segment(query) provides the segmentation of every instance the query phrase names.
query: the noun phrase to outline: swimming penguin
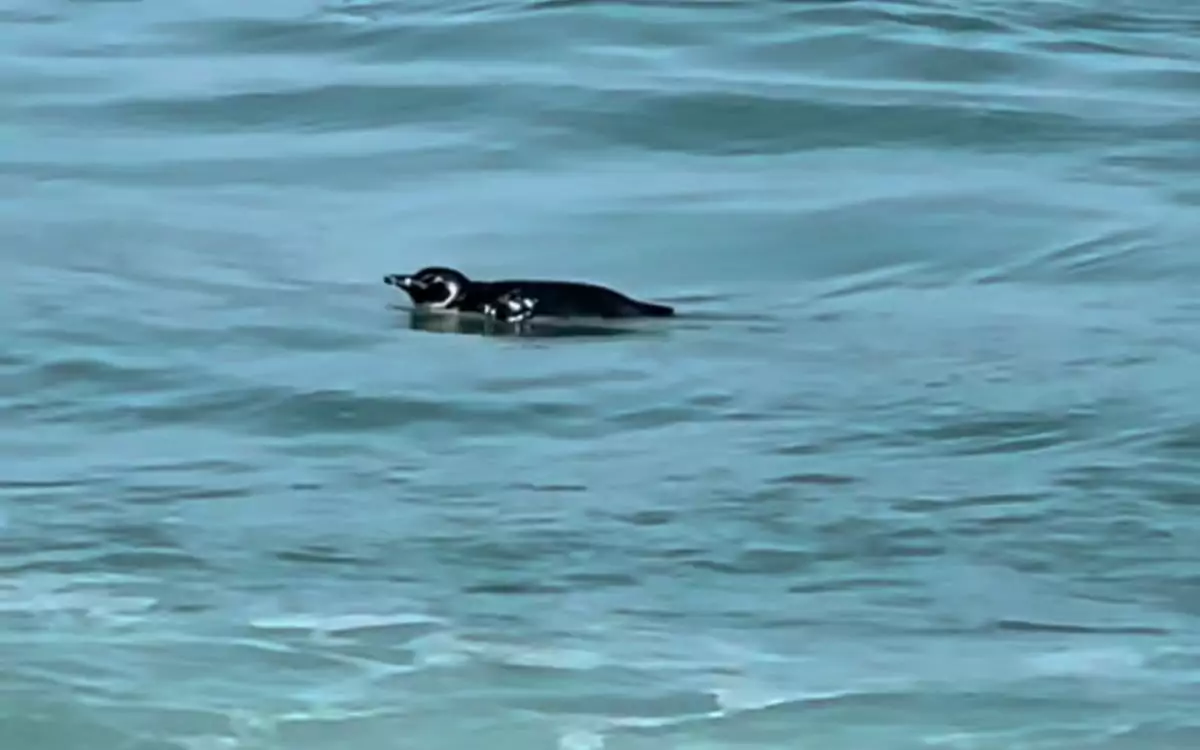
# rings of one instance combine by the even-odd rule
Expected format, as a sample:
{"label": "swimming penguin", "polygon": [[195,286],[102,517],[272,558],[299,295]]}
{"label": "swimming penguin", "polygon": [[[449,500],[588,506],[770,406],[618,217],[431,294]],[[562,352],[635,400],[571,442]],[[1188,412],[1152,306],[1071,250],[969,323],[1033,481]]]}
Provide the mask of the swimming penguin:
{"label": "swimming penguin", "polygon": [[419,309],[478,313],[501,321],[515,323],[537,316],[548,317],[591,317],[606,318],[667,317],[676,314],[671,306],[635,300],[610,288],[583,282],[530,280],[473,281],[457,270],[444,267],[426,267],[413,274],[389,274],[384,277],[384,282],[405,291]]}

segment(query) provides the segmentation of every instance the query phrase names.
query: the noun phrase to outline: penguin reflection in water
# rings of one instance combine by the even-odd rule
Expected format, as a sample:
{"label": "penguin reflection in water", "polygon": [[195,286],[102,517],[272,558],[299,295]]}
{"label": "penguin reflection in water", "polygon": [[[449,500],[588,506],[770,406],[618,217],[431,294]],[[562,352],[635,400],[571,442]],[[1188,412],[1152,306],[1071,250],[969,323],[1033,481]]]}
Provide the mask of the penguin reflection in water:
{"label": "penguin reflection in water", "polygon": [[536,317],[557,318],[587,318],[620,319],[673,316],[675,312],[671,306],[636,300],[609,288],[589,283],[565,281],[525,280],[475,281],[455,269],[443,267],[426,267],[413,274],[391,274],[384,277],[384,282],[406,292],[418,310],[469,313],[477,313],[491,320],[518,325]]}

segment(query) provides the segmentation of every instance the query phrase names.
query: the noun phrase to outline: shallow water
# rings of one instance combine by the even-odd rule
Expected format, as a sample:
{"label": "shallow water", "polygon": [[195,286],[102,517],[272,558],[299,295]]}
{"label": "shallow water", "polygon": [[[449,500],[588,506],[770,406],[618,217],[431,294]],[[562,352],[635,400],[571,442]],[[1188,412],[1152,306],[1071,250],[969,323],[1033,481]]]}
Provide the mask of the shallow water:
{"label": "shallow water", "polygon": [[[1200,744],[1200,409],[1195,387],[1200,355],[1200,10],[1169,2],[351,2],[156,3],[0,1],[0,318],[7,332],[0,358],[0,746],[19,748],[474,748],[605,750],[753,748],[1155,750]],[[679,307],[681,317],[614,335],[511,337],[442,332],[408,316],[382,274],[448,263],[481,278],[526,275],[589,279]]]}

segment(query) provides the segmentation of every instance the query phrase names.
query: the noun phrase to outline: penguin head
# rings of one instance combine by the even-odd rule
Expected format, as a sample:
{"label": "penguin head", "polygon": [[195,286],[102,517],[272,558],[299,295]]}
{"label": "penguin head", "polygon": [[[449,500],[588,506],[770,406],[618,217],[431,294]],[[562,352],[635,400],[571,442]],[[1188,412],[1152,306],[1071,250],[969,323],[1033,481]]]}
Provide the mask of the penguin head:
{"label": "penguin head", "polygon": [[403,290],[409,295],[415,305],[435,309],[445,309],[453,306],[463,298],[470,281],[464,274],[454,269],[443,267],[426,267],[411,275],[399,274],[390,274],[384,277],[384,282]]}

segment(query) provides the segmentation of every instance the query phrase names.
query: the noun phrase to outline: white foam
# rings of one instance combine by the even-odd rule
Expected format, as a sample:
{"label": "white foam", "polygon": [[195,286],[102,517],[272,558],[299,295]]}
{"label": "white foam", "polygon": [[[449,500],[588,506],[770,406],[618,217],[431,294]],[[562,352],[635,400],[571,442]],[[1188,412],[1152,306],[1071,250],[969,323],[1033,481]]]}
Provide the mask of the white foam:
{"label": "white foam", "polygon": [[230,737],[208,736],[198,736],[196,737],[183,737],[173,740],[188,750],[235,750],[243,744],[239,740]]}
{"label": "white foam", "polygon": [[558,750],[602,750],[606,747],[603,735],[599,732],[587,729],[572,729],[561,734],[558,741]]}
{"label": "white foam", "polygon": [[601,655],[590,651],[557,647],[491,643],[467,643],[472,651],[481,657],[509,665],[579,671],[588,671],[602,667],[609,662]]}
{"label": "white foam", "polygon": [[64,579],[37,577],[27,577],[6,583],[0,589],[0,613],[25,614],[50,617],[56,619],[71,618],[111,625],[121,625],[141,621],[158,602],[154,597],[115,593],[90,586],[81,587]]}
{"label": "white foam", "polygon": [[790,702],[792,699],[765,685],[746,683],[735,686],[728,685],[712,690],[717,704],[723,713],[734,713],[764,709]]}
{"label": "white foam", "polygon": [[293,630],[326,633],[340,633],[349,631],[441,623],[439,618],[417,613],[396,613],[394,614],[351,614],[333,615],[297,614],[255,618],[249,622],[252,627],[265,630]]}
{"label": "white foam", "polygon": [[1112,677],[1123,675],[1129,676],[1144,670],[1147,657],[1131,649],[1112,647],[1110,648],[1070,649],[1031,655],[1026,660],[1038,675],[1066,677],[1075,676],[1081,677],[1100,676]]}
{"label": "white foam", "polygon": [[449,667],[459,666],[470,662],[473,650],[469,645],[451,633],[441,632],[426,635],[413,640],[409,645],[415,652],[415,665],[420,666]]}

